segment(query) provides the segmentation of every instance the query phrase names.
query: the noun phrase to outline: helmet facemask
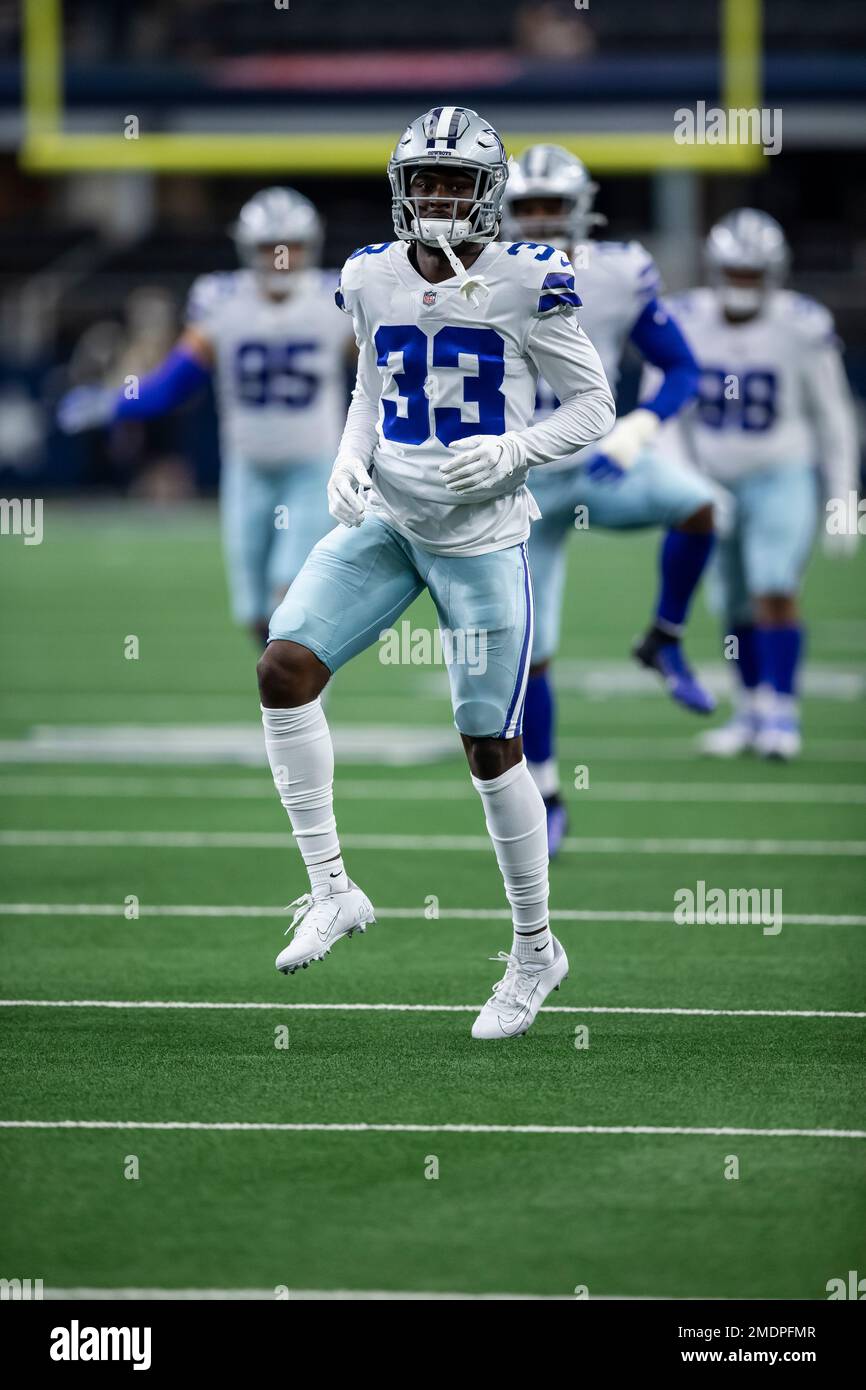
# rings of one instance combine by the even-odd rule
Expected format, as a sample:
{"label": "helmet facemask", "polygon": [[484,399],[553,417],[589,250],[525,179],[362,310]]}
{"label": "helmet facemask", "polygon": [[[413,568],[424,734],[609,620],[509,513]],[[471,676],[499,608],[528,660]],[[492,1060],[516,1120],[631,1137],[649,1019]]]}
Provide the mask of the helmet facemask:
{"label": "helmet facemask", "polygon": [[291,294],[297,282],[297,277],[317,261],[316,248],[312,243],[291,240],[281,243],[248,243],[239,241],[237,245],[239,259],[244,266],[252,272],[260,290],[268,296],[284,298]]}
{"label": "helmet facemask", "polygon": [[[496,194],[505,182],[506,172],[461,160],[426,160],[390,164],[389,175],[393,192],[392,209],[395,229],[400,239],[417,241],[432,247],[438,247],[438,237],[442,234],[451,245],[469,242],[491,242],[498,236],[501,195],[497,199]],[[452,169],[474,176],[473,186],[464,193],[449,196],[436,192],[412,193],[412,180],[417,174],[429,171],[441,174]],[[423,214],[424,205],[435,205],[435,214]]]}
{"label": "helmet facemask", "polygon": [[731,318],[749,318],[760,312],[767,297],[784,282],[789,262],[789,252],[782,228],[772,217],[758,210],[746,208],[730,213],[712,228],[707,239],[705,250],[711,281],[722,309]]}
{"label": "helmet facemask", "polygon": [[[569,252],[576,241],[581,238],[575,233],[577,206],[577,198],[555,195],[528,195],[508,203],[506,226],[510,239],[536,242],[553,246],[562,251]],[[551,204],[548,208],[533,210],[537,204]],[[552,204],[560,204],[556,210]]]}
{"label": "helmet facemask", "polygon": [[294,189],[272,188],[260,191],[244,205],[235,224],[231,230],[240,262],[254,274],[259,290],[268,296],[283,298],[291,293],[297,282],[296,277],[308,268],[319,264],[323,238],[323,224],[314,206]]}

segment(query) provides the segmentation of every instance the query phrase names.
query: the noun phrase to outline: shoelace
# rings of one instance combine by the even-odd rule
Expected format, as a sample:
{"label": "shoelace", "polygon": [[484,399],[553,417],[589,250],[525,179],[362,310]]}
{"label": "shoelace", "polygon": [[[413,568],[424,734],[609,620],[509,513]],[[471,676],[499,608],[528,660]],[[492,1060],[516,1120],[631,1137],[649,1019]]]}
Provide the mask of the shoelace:
{"label": "shoelace", "polygon": [[500,951],[496,956],[488,958],[492,961],[507,962],[507,968],[504,977],[493,986],[493,994],[488,1002],[506,1006],[522,1004],[524,1000],[521,996],[521,990],[527,990],[535,982],[536,972],[531,969],[521,960],[511,953]]}
{"label": "shoelace", "polygon": [[286,911],[296,909],[292,921],[283,934],[288,935],[293,929],[300,925],[312,907],[314,902],[313,896],[310,892],[302,895],[287,906]]}
{"label": "shoelace", "polygon": [[489,287],[482,275],[470,276],[445,236],[440,234],[436,239],[460,282],[460,293],[469,300],[473,307],[478,307],[478,291],[484,296],[489,295]]}

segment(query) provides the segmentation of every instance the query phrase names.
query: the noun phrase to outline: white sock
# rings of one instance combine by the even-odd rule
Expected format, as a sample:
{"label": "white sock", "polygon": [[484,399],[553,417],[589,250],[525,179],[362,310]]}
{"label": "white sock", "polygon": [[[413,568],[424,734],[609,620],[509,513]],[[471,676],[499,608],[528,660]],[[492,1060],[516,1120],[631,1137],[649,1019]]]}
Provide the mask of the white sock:
{"label": "white sock", "polygon": [[551,964],[554,954],[548,916],[548,867],[546,815],[542,797],[524,760],[495,779],[482,780],[473,776],[472,780],[482,799],[487,827],[494,847],[512,912],[514,931],[512,951],[521,959],[542,965]]}
{"label": "white sock", "polygon": [[527,762],[528,769],[542,797],[546,799],[558,795],[560,786],[557,760],[552,757],[540,763]]}
{"label": "white sock", "polygon": [[290,709],[271,709],[261,706],[267,754],[280,799],[289,816],[294,836],[308,871],[314,898],[348,890],[349,883],[342,861],[333,808],[333,785],[334,759],[331,737],[320,699],[316,699],[308,704]]}

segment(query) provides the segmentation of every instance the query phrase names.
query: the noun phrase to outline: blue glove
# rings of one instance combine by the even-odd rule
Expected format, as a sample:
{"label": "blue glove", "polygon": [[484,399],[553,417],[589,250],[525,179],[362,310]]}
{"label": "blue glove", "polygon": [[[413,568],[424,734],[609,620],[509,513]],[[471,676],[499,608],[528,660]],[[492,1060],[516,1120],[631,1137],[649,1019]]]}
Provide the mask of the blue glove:
{"label": "blue glove", "polygon": [[590,460],[586,466],[586,473],[589,478],[596,482],[611,486],[617,486],[625,476],[626,470],[612,458],[604,453],[597,453]]}
{"label": "blue glove", "polygon": [[57,419],[60,429],[66,434],[75,434],[106,425],[114,415],[117,393],[114,389],[95,386],[80,386],[70,390],[60,399],[57,409]]}

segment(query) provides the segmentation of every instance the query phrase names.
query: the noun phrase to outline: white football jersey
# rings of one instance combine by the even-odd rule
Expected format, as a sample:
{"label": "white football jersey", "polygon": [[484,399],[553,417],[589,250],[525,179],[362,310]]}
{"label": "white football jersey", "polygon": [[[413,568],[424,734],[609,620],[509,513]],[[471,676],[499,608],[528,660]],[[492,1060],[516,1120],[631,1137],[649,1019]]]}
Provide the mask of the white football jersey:
{"label": "white football jersey", "polygon": [[[409,259],[406,241],[367,246],[352,254],[343,269],[338,301],[353,318],[360,352],[358,382],[340,452],[359,454],[374,467],[374,486],[368,503],[401,533],[438,554],[478,554],[521,542],[528,536],[530,519],[539,514],[525,485],[528,467],[468,501],[447,488],[438,470],[454,441],[473,435],[525,431],[533,419],[537,378],[542,371],[569,408],[533,434],[528,462],[546,466],[546,460],[600,436],[612,423],[612,402],[597,353],[577,323],[573,273],[567,257],[552,247],[526,243],[487,243],[468,273],[483,278],[488,293],[479,290],[476,308],[463,292],[457,275],[435,285],[422,278]],[[367,434],[365,409],[370,402],[371,422]]]}
{"label": "white football jersey", "polygon": [[[620,375],[621,362],[631,331],[647,305],[660,291],[659,271],[649,253],[639,242],[590,241],[577,244],[572,253],[576,289],[582,303],[579,315],[581,324],[600,356],[611,390],[616,393]],[[544,380],[538,382],[536,418],[544,418],[558,403],[556,394]],[[553,468],[572,468],[583,459],[575,455],[552,463]],[[600,445],[594,445],[584,453],[596,452]]]}
{"label": "white football jersey", "polygon": [[238,455],[252,464],[267,466],[334,460],[346,412],[346,352],[352,334],[334,302],[336,274],[318,270],[299,272],[293,279],[293,293],[277,301],[264,297],[251,270],[203,275],[193,284],[188,301],[187,323],[208,338],[215,355],[215,387],[223,455]]}
{"label": "white football jersey", "polygon": [[[849,391],[830,312],[809,298],[787,290],[771,291],[757,316],[734,324],[726,319],[715,291],[703,287],[671,298],[670,306],[701,368],[698,400],[664,429],[678,429],[687,454],[701,471],[723,484],[757,471],[821,464],[843,489],[856,473],[856,435]],[[645,373],[647,390],[654,388],[657,372]]]}

